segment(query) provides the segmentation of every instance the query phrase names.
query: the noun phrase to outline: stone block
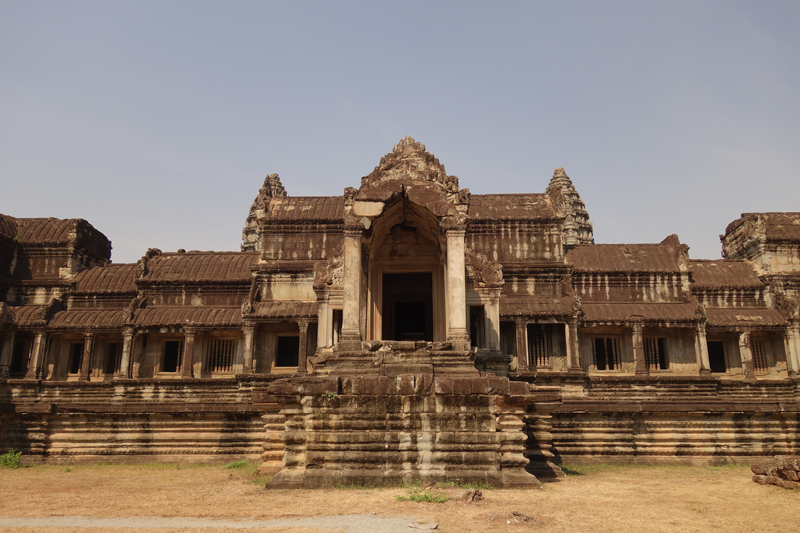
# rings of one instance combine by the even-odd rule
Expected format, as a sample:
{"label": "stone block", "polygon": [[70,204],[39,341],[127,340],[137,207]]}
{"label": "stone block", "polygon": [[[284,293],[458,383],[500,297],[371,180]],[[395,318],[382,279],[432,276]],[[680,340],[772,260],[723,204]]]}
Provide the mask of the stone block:
{"label": "stone block", "polygon": [[523,396],[530,395],[530,391],[526,382],[516,381],[509,381],[509,394],[513,396]]}
{"label": "stone block", "polygon": [[507,378],[499,377],[486,377],[487,383],[488,388],[489,386],[489,394],[509,395],[509,381]]}
{"label": "stone block", "polygon": [[453,394],[460,395],[468,395],[472,394],[472,378],[455,378],[450,378],[452,381],[452,388]]}
{"label": "stone block", "polygon": [[486,377],[482,377],[471,378],[470,383],[471,393],[476,394],[483,395],[490,393],[490,387]]}
{"label": "stone block", "polygon": [[439,377],[434,380],[434,393],[438,395],[449,395],[454,393],[454,387],[453,378]]}

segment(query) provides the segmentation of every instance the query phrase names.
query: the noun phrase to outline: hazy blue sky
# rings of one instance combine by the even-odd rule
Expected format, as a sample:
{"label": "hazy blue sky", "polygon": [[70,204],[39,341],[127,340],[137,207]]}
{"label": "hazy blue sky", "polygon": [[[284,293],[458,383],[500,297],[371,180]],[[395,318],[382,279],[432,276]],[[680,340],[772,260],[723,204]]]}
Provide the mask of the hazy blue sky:
{"label": "hazy blue sky", "polygon": [[591,2],[210,2],[0,1],[0,212],[19,217],[85,218],[112,240],[114,262],[135,262],[148,248],[238,250],[248,209],[266,174],[278,172],[290,196],[335,195],[358,183],[406,133],[418,139],[473,193],[543,192],[555,168],[563,165],[586,203],[598,242],[657,242],[676,232],[695,258],[719,258],[719,233],[744,211],[800,211],[800,2],[671,1]]}

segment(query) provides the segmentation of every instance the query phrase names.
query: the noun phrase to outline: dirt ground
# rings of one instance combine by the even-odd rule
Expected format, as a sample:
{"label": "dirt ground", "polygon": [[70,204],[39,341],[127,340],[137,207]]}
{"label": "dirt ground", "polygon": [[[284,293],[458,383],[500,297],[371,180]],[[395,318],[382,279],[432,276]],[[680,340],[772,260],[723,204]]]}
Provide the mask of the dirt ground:
{"label": "dirt ground", "polygon": [[[570,474],[565,481],[545,484],[542,490],[482,490],[485,500],[466,504],[462,498],[466,488],[453,487],[433,488],[451,497],[444,503],[398,501],[396,497],[407,495],[408,488],[373,489],[348,487],[329,490],[292,490],[262,491],[265,479],[256,477],[254,464],[237,469],[203,465],[105,465],[39,466],[0,470],[1,518],[83,516],[104,518],[119,517],[182,517],[244,519],[269,519],[360,514],[410,517],[420,523],[439,523],[437,532],[462,533],[505,531],[568,532],[582,531],[623,532],[800,532],[800,492],[753,484],[748,466],[702,467],[676,466],[577,466],[566,469]],[[308,533],[332,529],[287,528],[266,530],[274,532]],[[508,524],[514,510],[534,520]],[[115,528],[109,531],[179,531],[183,529],[149,529]],[[98,531],[79,528],[47,528],[48,532]],[[235,531],[234,529],[184,529],[190,531]],[[6,529],[28,533],[34,527]]]}

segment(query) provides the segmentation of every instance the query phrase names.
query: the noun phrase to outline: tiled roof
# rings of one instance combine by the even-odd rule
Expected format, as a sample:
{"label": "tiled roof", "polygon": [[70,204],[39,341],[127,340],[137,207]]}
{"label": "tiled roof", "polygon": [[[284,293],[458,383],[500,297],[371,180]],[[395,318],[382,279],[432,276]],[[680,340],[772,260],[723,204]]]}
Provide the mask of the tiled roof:
{"label": "tiled roof", "polygon": [[268,209],[267,220],[282,221],[288,222],[293,221],[339,222],[343,219],[344,197],[272,197]]}
{"label": "tiled roof", "polygon": [[136,291],[136,286],[134,280],[134,276],[137,266],[136,264],[123,264],[94,267],[81,272],[77,276],[76,293],[103,293],[132,292]]}
{"label": "tiled roof", "polygon": [[507,297],[500,300],[500,316],[518,316],[522,317],[537,316],[566,316],[572,314],[572,298],[521,297]]}
{"label": "tiled roof", "polygon": [[134,326],[237,326],[242,325],[241,311],[240,307],[150,307],[135,311]]}
{"label": "tiled roof", "polygon": [[250,267],[258,258],[258,252],[189,252],[187,253],[164,253],[150,259],[147,264],[148,272],[146,279],[157,282],[189,282],[212,281],[226,282],[251,281],[251,272]]}
{"label": "tiled roof", "polygon": [[751,264],[744,261],[728,260],[692,260],[691,264],[692,276],[695,286],[699,288],[728,287],[759,287],[763,286]]}
{"label": "tiled roof", "polygon": [[37,314],[43,306],[37,305],[28,305],[22,306],[10,307],[11,312],[14,313],[15,318],[14,323],[18,326],[26,326],[35,325]]}
{"label": "tiled roof", "polygon": [[760,326],[764,327],[775,326],[785,326],[786,322],[782,315],[777,311],[772,309],[756,308],[719,308],[707,307],[706,312],[709,326],[736,326],[745,329],[749,326]]}
{"label": "tiled roof", "polygon": [[56,313],[48,324],[48,327],[62,329],[85,328],[114,328],[122,326],[123,310],[70,310]]}
{"label": "tiled roof", "polygon": [[0,235],[2,235],[12,239],[16,236],[17,232],[17,223],[15,218],[4,214],[0,214]]}
{"label": "tiled roof", "polygon": [[70,233],[74,227],[77,219],[37,218],[17,218],[17,229],[19,241],[23,243],[62,243],[67,242]]}
{"label": "tiled roof", "polygon": [[292,301],[271,301],[267,302],[257,302],[254,306],[253,317],[270,318],[316,318],[318,315],[318,306],[317,302]]}
{"label": "tiled roof", "polygon": [[548,195],[544,194],[489,194],[485,195],[470,195],[469,216],[471,220],[536,220],[557,218],[558,215]]}
{"label": "tiled roof", "polygon": [[665,244],[590,244],[577,246],[566,253],[566,262],[574,267],[576,271],[601,272],[623,271],[628,272],[675,272],[679,271],[677,250],[673,246]]}
{"label": "tiled roof", "polygon": [[662,321],[679,322],[696,321],[695,305],[690,303],[679,303],[675,304],[667,303],[584,303],[581,308],[585,322],[618,322],[630,320],[634,317],[642,317],[646,321]]}

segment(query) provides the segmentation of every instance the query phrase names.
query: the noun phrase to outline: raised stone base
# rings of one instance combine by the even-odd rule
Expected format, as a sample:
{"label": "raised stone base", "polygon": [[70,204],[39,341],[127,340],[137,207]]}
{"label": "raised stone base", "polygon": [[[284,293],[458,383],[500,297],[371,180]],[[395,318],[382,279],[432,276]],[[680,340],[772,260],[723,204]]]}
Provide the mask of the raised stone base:
{"label": "raised stone base", "polygon": [[480,482],[503,488],[527,488],[541,486],[536,477],[524,470],[529,461],[523,454],[526,439],[524,419],[527,407],[534,398],[526,384],[497,377],[436,377],[426,374],[407,374],[394,377],[380,376],[298,377],[277,381],[268,387],[268,394],[277,400],[285,417],[283,469],[267,484],[267,488],[308,488],[331,487],[342,484],[385,485],[404,480]]}

